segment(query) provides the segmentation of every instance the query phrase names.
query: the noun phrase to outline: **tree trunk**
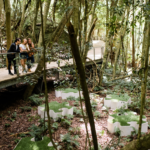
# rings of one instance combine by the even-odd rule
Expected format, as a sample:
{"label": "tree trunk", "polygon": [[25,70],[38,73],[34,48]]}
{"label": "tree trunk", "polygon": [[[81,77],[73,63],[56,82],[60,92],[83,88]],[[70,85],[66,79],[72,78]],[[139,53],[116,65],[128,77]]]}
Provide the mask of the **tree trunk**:
{"label": "tree trunk", "polygon": [[5,0],[5,6],[6,20],[6,29],[7,43],[7,49],[8,51],[12,42],[11,39],[11,11],[10,0]]}
{"label": "tree trunk", "polygon": [[[121,39],[125,39],[124,38],[126,32],[127,24],[126,22],[124,28],[123,25],[125,17],[125,13],[124,12],[124,16],[122,20],[120,34],[119,39],[117,43],[118,43],[117,49],[115,57],[115,61],[113,69],[113,80],[115,78],[117,65],[118,59],[119,54],[121,46]],[[128,21],[130,8],[129,6],[127,9],[127,17],[126,21]]]}
{"label": "tree trunk", "polygon": [[[57,28],[50,39],[50,46],[48,47],[52,47],[53,43],[56,42],[64,28],[65,25],[71,16],[73,11],[73,9],[68,9],[66,13],[64,15],[62,19]],[[44,54],[42,52],[42,55],[40,59],[37,67],[35,71],[35,76],[34,80],[37,81],[41,74],[42,73],[43,65]],[[24,99],[27,100],[27,99],[32,93],[35,86],[36,85],[28,85],[24,94]]]}
{"label": "tree trunk", "polygon": [[76,36],[77,36],[79,25],[79,1],[77,0],[73,0],[74,12],[72,18],[74,28]]}
{"label": "tree trunk", "polygon": [[[57,0],[54,0],[52,11],[53,20],[55,23],[55,12],[56,10]],[[69,5],[68,4],[68,6],[69,6]]]}
{"label": "tree trunk", "polygon": [[[20,25],[21,21],[21,17],[13,28],[12,30],[17,30],[17,29]],[[26,11],[28,7],[31,2],[31,0],[28,0],[28,2],[25,7],[25,11]],[[20,5],[19,9],[20,7],[20,13],[21,11],[21,1],[18,1],[18,2]]]}
{"label": "tree trunk", "polygon": [[[7,49],[8,51],[10,47],[12,42],[11,35],[11,11],[10,0],[5,0],[5,6],[6,20],[6,29],[7,43]],[[6,58],[6,64],[8,68],[8,61]]]}
{"label": "tree trunk", "polygon": [[98,0],[94,0],[94,5],[92,14],[91,25],[91,27],[94,21],[95,16],[95,12]]}
{"label": "tree trunk", "polygon": [[[51,0],[45,0],[44,3],[44,9],[43,20],[44,34],[45,35],[46,24],[47,20],[47,16],[49,11]],[[40,28],[40,32],[38,44],[38,47],[41,47],[42,39],[42,28]]]}
{"label": "tree trunk", "polygon": [[133,1],[133,14],[132,27],[132,67],[136,68],[135,67],[135,47],[134,34],[134,0]]}
{"label": "tree trunk", "polygon": [[109,31],[108,27],[109,21],[109,5],[108,4],[109,0],[106,0],[107,11],[106,16],[106,38],[108,35],[108,31]]}
{"label": "tree trunk", "polygon": [[3,9],[3,0],[0,0],[0,20],[1,18],[1,17]]}
{"label": "tree trunk", "polygon": [[89,32],[87,40],[85,45],[85,49],[83,55],[83,63],[85,64],[86,63],[86,59],[88,52],[89,48],[89,44],[93,30],[94,30],[96,24],[97,18],[96,18],[93,23]]}
{"label": "tree trunk", "polygon": [[[104,70],[106,66],[108,55],[110,47],[110,46],[109,42],[110,43],[112,39],[112,35],[110,38],[107,32],[107,35],[105,45],[105,52],[104,53],[102,66],[100,71],[99,80],[99,85],[102,85],[103,75]],[[112,8],[116,6],[117,6],[118,0],[115,1],[113,0],[111,1],[111,5],[110,8]],[[110,18],[113,18],[114,14],[114,11],[111,11],[113,12],[109,12],[111,13]],[[109,30],[110,25],[108,28],[108,32]]]}
{"label": "tree trunk", "polygon": [[46,53],[46,48],[44,38],[44,31],[43,20],[42,9],[41,0],[40,1],[39,5],[40,3],[41,12],[40,10],[41,14],[41,24],[42,30],[41,28],[42,36],[42,44],[44,48],[43,54],[44,56],[43,55],[44,59],[43,57],[44,65],[44,76],[43,74],[44,78],[45,92],[45,105],[46,107],[45,108],[47,112],[48,120],[48,128],[50,140],[52,143],[54,148],[57,150],[57,148],[54,142],[52,137],[51,124],[51,119],[49,113],[48,97],[47,83],[46,80],[46,61],[45,57]]}
{"label": "tree trunk", "polygon": [[19,29],[18,37],[21,37],[23,26],[24,24],[25,14],[26,0],[23,0],[22,11],[21,20],[20,24]]}
{"label": "tree trunk", "polygon": [[39,0],[36,0],[35,14],[33,22],[33,26],[32,33],[33,42],[35,43],[36,42],[35,33],[36,25],[38,12],[39,4]]}
{"label": "tree trunk", "polygon": [[85,4],[84,13],[84,24],[83,37],[83,44],[81,52],[81,56],[83,56],[85,50],[86,42],[87,31],[87,27],[88,17],[87,18],[88,12],[88,1],[86,0],[84,0]]}
{"label": "tree trunk", "polygon": [[80,76],[80,82],[83,92],[83,94],[85,101],[86,108],[90,124],[93,141],[94,147],[95,150],[98,150],[98,145],[96,132],[95,128],[94,119],[92,112],[91,105],[90,101],[89,94],[86,82],[85,71],[82,61],[78,47],[77,40],[74,32],[75,32],[73,27],[71,23],[68,23],[67,26],[69,34],[71,45],[72,52],[76,63],[78,72]]}
{"label": "tree trunk", "polygon": [[131,142],[122,148],[121,150],[146,150],[150,149],[150,134],[146,135],[145,136],[140,138],[141,146],[139,146],[139,141],[137,140],[135,140]]}
{"label": "tree trunk", "polygon": [[149,21],[146,21],[150,19],[145,19],[144,35],[143,42],[142,52],[141,63],[142,72],[141,85],[141,101],[140,116],[139,129],[138,133],[138,137],[140,140],[141,132],[142,119],[145,103],[146,90],[147,82],[148,66],[148,64],[149,51],[150,43],[149,45],[150,35],[150,25]]}

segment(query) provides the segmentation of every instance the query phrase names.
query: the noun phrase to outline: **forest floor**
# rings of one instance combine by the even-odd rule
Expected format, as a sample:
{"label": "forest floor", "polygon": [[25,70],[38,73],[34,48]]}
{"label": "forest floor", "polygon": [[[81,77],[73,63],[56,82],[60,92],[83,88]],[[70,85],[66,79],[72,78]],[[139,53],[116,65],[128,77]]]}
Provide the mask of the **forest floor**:
{"label": "forest floor", "polygon": [[[25,136],[31,136],[27,133],[31,131],[28,129],[32,124],[39,125],[39,121],[40,117],[38,114],[37,106],[31,106],[30,102],[28,101],[23,101],[21,98],[13,102],[9,100],[5,103],[5,107],[4,110],[0,109],[0,150],[13,150],[16,145],[21,138]],[[118,141],[119,137],[114,134],[109,133],[107,129],[107,124],[108,114],[112,112],[111,110],[104,112],[101,110],[103,105],[103,98],[107,95],[100,95],[98,105],[95,109],[101,113],[101,117],[99,118],[95,118],[95,123],[97,134],[98,139],[98,143],[104,148],[107,144],[110,144],[110,141],[113,140],[112,148],[114,143]],[[78,148],[73,148],[76,149],[81,150],[85,149],[85,145],[86,133],[85,125],[81,120],[81,116],[74,115],[74,117],[71,121],[71,127],[75,128],[76,127],[80,127],[79,137],[78,141],[80,145]],[[60,134],[64,134],[68,133],[68,128],[70,127],[67,128],[63,126],[59,123],[59,126],[57,130],[53,133],[53,137],[54,141],[59,143],[60,145],[64,145],[63,144],[60,139]],[[119,149],[133,139],[137,137],[135,135],[133,138],[125,137],[121,137],[119,144],[119,146],[117,146],[116,150]],[[57,98],[56,99],[54,90],[50,92],[49,92],[48,96],[49,102],[53,101],[62,102],[62,98]],[[27,112],[28,111],[21,112],[23,111],[19,108],[24,106],[28,106],[32,107],[31,111]],[[72,106],[74,106],[74,101],[66,101]],[[92,138],[89,125],[88,124],[88,129],[90,137],[91,138]],[[144,113],[146,114],[150,114],[150,110]],[[150,120],[150,116],[147,116],[147,119]],[[84,104],[82,108],[85,108]],[[11,98],[11,95],[8,96]],[[77,107],[80,109],[80,106]],[[47,131],[47,135],[48,137],[48,133]],[[150,130],[147,131],[150,132]]]}

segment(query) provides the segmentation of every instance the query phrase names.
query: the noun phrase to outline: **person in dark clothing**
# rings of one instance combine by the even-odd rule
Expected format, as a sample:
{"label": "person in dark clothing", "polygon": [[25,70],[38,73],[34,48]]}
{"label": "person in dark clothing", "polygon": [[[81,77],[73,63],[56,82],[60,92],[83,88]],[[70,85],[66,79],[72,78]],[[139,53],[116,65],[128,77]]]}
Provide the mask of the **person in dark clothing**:
{"label": "person in dark clothing", "polygon": [[14,43],[12,43],[9,50],[8,49],[8,53],[9,53],[11,54],[7,54],[8,62],[8,72],[10,75],[14,75],[13,74],[10,69],[11,65],[12,60],[13,61],[14,67],[14,74],[17,74],[16,67],[15,53],[18,52],[20,52],[19,45],[21,43],[21,39],[19,38],[17,38]]}

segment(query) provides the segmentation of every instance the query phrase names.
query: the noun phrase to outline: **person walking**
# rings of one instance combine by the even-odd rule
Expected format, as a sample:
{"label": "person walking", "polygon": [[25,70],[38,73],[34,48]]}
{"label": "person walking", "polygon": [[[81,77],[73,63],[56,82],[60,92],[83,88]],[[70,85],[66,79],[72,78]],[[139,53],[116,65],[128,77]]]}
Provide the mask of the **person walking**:
{"label": "person walking", "polygon": [[23,73],[27,73],[27,71],[25,67],[26,62],[28,57],[28,52],[30,51],[27,46],[27,39],[23,39],[23,40],[22,44],[19,45],[20,49],[20,53],[21,61],[20,60],[22,67],[22,71]]}
{"label": "person walking", "polygon": [[[34,63],[34,53],[33,52],[29,52],[28,55],[28,60],[27,58],[28,63],[27,64],[28,68],[28,72],[31,72],[31,64],[29,63]],[[27,41],[30,51],[33,49],[34,49],[34,45],[30,37],[29,39],[28,37]]]}
{"label": "person walking", "polygon": [[8,51],[7,57],[8,59],[8,74],[13,75],[13,72],[12,74],[10,67],[11,69],[11,63],[13,60],[14,68],[14,74],[17,74],[16,66],[15,53],[18,52],[19,53],[20,52],[19,45],[21,43],[21,39],[19,38],[17,38],[14,43],[12,43],[9,50]]}

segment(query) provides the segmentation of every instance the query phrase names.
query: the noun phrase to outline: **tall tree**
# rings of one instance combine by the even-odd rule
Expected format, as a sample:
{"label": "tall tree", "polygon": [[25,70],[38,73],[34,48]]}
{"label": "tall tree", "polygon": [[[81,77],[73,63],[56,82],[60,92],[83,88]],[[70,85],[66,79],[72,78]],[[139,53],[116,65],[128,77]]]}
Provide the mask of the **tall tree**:
{"label": "tall tree", "polygon": [[35,31],[37,19],[38,12],[39,4],[39,0],[36,0],[36,4],[34,12],[34,18],[33,22],[32,35],[33,40],[35,43]]}
{"label": "tall tree", "polygon": [[[45,32],[46,26],[47,18],[50,6],[51,0],[45,0],[44,3],[44,9],[43,20],[43,24],[44,34],[45,36]],[[42,39],[42,26],[40,29],[39,41],[38,42],[38,47],[41,47]]]}
{"label": "tall tree", "polygon": [[134,32],[135,34],[134,29],[134,25],[135,27],[134,22],[134,12],[135,14],[134,10],[135,12],[134,6],[135,8],[134,4],[134,0],[133,1],[133,12],[132,25],[132,67],[136,68],[135,67],[135,44],[134,35],[135,37]]}
{"label": "tall tree", "polygon": [[5,0],[5,6],[6,20],[6,29],[7,43],[7,51],[9,49],[12,42],[11,39],[11,9],[10,0]]}
{"label": "tall tree", "polygon": [[23,27],[24,23],[25,16],[25,12],[26,8],[25,10],[26,6],[26,0],[23,0],[22,9],[21,22],[20,23],[19,30],[18,37],[21,37]]}
{"label": "tall tree", "polygon": [[123,26],[125,19],[126,15],[125,17],[125,12],[122,19],[122,21],[120,30],[120,34],[119,37],[117,41],[118,45],[117,43],[117,48],[115,56],[115,60],[113,70],[113,78],[115,78],[117,65],[119,54],[122,44],[122,42],[123,42],[127,27],[127,22],[129,17],[130,7],[129,6],[125,6],[127,7],[127,18],[124,26]]}
{"label": "tall tree", "polygon": [[42,44],[44,48],[43,53],[44,57],[43,55],[44,69],[44,75],[43,75],[45,87],[45,98],[46,106],[45,104],[47,113],[48,119],[48,128],[50,140],[52,143],[54,148],[57,150],[57,148],[54,142],[52,137],[51,124],[51,119],[49,113],[48,97],[47,85],[46,76],[46,57],[45,59],[46,55],[46,47],[44,37],[44,33],[43,18],[42,9],[41,0],[39,1],[40,7],[41,12],[40,10],[41,18],[41,23],[42,31],[41,29],[42,33]]}
{"label": "tall tree", "polygon": [[[143,115],[143,111],[145,106],[146,90],[147,82],[148,66],[149,49],[150,45],[150,25],[149,18],[150,20],[149,14],[146,15],[148,16],[145,20],[145,25],[143,35],[144,33],[143,44],[142,50],[141,65],[142,74],[141,81],[141,101],[140,116],[139,128],[138,137],[139,139],[140,140],[141,132],[142,121]],[[139,143],[141,142],[139,140]],[[150,8],[150,5],[149,6]]]}
{"label": "tall tree", "polygon": [[[100,86],[102,83],[103,77],[103,73],[107,63],[107,60],[110,47],[110,43],[112,42],[113,36],[114,35],[109,36],[108,32],[107,35],[105,45],[105,52],[104,53],[102,66],[100,71],[99,82]],[[110,18],[111,18],[109,24],[113,23],[113,20],[115,12],[115,7],[117,7],[118,0],[114,1],[116,0],[112,0],[111,3],[110,9],[111,7]],[[110,31],[111,29],[112,30],[109,25]]]}
{"label": "tall tree", "polygon": [[94,119],[92,112],[91,105],[90,101],[89,94],[86,82],[85,72],[84,65],[83,65],[79,50],[76,37],[74,29],[71,23],[68,23],[67,26],[69,34],[70,41],[71,45],[72,52],[76,63],[78,72],[80,76],[80,82],[83,92],[83,94],[85,101],[86,108],[90,124],[92,135],[94,147],[94,150],[98,150],[98,145],[96,132],[95,128]]}
{"label": "tall tree", "polygon": [[75,33],[77,36],[79,25],[79,1],[77,0],[73,0],[74,12],[72,18],[74,27]]}
{"label": "tall tree", "polygon": [[106,8],[107,6],[106,11],[106,37],[108,37],[108,33],[109,29],[108,30],[109,17],[109,5],[108,4],[109,0],[106,0]]}
{"label": "tall tree", "polygon": [[0,0],[0,19],[1,21],[1,17],[3,8],[3,0]]}

